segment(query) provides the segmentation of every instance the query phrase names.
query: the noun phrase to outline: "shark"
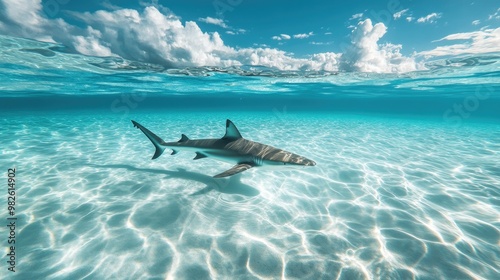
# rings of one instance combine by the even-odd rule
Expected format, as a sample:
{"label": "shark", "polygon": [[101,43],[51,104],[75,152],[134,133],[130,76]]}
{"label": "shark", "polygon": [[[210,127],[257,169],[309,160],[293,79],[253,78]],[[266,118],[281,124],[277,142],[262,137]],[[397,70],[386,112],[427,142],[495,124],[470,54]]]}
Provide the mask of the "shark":
{"label": "shark", "polygon": [[162,155],[166,148],[172,150],[171,155],[175,155],[180,151],[191,151],[196,153],[194,160],[206,158],[212,158],[217,160],[234,164],[232,168],[212,177],[220,178],[234,175],[255,167],[272,166],[270,167],[293,166],[315,166],[316,162],[305,157],[277,148],[243,138],[239,131],[232,121],[228,119],[226,121],[226,131],[224,137],[217,139],[190,139],[183,133],[181,139],[175,142],[166,142],[158,136],[137,122],[132,120],[134,126],[142,131],[155,147],[155,152],[152,159],[156,159]]}

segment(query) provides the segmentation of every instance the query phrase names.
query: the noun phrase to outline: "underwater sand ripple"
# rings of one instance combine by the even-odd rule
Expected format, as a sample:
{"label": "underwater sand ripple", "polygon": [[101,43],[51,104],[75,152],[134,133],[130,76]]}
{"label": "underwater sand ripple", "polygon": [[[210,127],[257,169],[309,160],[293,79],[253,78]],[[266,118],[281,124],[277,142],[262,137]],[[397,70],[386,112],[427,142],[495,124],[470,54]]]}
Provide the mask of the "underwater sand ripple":
{"label": "underwater sand ripple", "polygon": [[[217,180],[210,177],[230,166],[211,160],[192,161],[193,154],[183,153],[151,161],[152,146],[125,121],[114,120],[112,116],[79,116],[63,115],[39,117],[21,116],[6,130],[0,132],[1,139],[7,139],[1,161],[5,164],[15,163],[21,178],[19,196],[21,207],[19,216],[20,264],[18,278],[66,279],[87,277],[96,278],[251,278],[271,279],[284,277],[288,279],[321,278],[432,278],[493,279],[500,269],[496,260],[500,252],[499,209],[500,177],[499,148],[492,127],[482,126],[453,129],[438,123],[316,116],[287,116],[288,120],[278,119],[274,116],[244,117],[239,113],[235,121],[245,137],[308,156],[318,163],[316,167],[285,171],[255,170],[227,179]],[[165,114],[136,116],[166,139],[175,139],[182,133],[192,132],[191,137],[218,137],[222,132],[224,115],[208,115],[179,119]],[[214,126],[202,126],[208,121]]]}

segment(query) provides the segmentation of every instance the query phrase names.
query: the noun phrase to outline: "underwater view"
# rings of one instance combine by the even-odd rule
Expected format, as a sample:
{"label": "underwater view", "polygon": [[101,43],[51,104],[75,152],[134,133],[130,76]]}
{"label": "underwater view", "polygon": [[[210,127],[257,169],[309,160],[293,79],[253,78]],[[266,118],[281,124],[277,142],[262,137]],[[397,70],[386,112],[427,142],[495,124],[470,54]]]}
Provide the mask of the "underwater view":
{"label": "underwater view", "polygon": [[[166,1],[90,1],[85,4],[69,0],[0,1],[0,165],[3,174],[2,237],[3,252],[0,279],[497,279],[500,272],[500,5],[488,0],[479,7],[463,1],[424,2],[404,1],[349,3],[338,9],[319,1],[290,5],[283,1],[272,2],[236,0],[170,2]],[[314,11],[318,17],[299,15]],[[258,10],[260,22],[253,21]]]}

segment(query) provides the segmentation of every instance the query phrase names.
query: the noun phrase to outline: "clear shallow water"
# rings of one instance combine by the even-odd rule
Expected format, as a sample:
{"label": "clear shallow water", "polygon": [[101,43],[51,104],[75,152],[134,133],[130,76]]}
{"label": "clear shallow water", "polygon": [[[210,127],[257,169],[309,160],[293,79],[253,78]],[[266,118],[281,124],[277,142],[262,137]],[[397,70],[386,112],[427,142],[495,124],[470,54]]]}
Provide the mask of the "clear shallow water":
{"label": "clear shallow water", "polygon": [[500,132],[496,124],[477,124],[456,129],[435,122],[354,116],[333,116],[326,114],[290,114],[280,120],[273,114],[238,113],[139,113],[132,116],[166,139],[174,140],[183,132],[194,138],[222,136],[224,129],[223,117],[231,117],[245,137],[305,155],[317,161],[316,167],[285,171],[254,169],[228,179],[214,179],[210,177],[231,166],[209,159],[192,161],[193,154],[186,152],[152,161],[153,145],[127,120],[121,121],[114,114],[71,113],[8,117],[0,138],[8,140],[2,150],[2,166],[13,164],[18,168],[20,212],[19,254],[21,258],[18,278],[41,277],[75,279],[87,275],[93,278],[155,277],[194,278],[327,278],[433,278],[494,278],[498,271],[500,171]]}
{"label": "clear shallow water", "polygon": [[[341,73],[312,78],[300,73],[298,77],[259,77],[194,69],[208,75],[186,77],[173,73],[187,70],[153,71],[153,65],[136,70],[95,67],[101,59],[68,54],[56,49],[51,52],[17,51],[13,47],[47,49],[52,46],[10,38],[3,38],[12,48],[2,53],[0,105],[1,141],[0,166],[5,169],[15,166],[18,171],[18,279],[141,278],[166,279],[337,279],[494,279],[499,272],[500,244],[500,125],[498,63],[437,67],[429,72],[394,75]],[[246,138],[288,150],[315,160],[318,166],[278,171],[255,168],[226,179],[211,178],[232,166],[211,159],[193,160],[194,154],[185,152],[151,161],[153,147],[145,136],[130,123],[130,118],[136,120],[166,140],[177,140],[183,132],[191,138],[214,138],[223,136],[226,117],[231,119]]]}

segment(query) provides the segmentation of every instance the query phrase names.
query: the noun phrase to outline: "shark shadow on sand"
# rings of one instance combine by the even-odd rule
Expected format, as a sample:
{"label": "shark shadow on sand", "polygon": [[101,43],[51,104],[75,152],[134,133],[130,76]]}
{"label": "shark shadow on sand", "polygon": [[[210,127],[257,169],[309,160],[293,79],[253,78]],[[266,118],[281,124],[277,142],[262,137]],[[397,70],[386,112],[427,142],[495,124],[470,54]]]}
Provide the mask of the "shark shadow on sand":
{"label": "shark shadow on sand", "polygon": [[199,173],[189,171],[179,168],[175,171],[144,168],[138,168],[130,165],[122,164],[101,165],[91,164],[87,164],[88,167],[100,168],[125,169],[132,172],[150,173],[167,175],[167,178],[174,178],[192,181],[196,181],[206,185],[206,187],[189,195],[191,196],[202,195],[214,190],[221,193],[230,194],[236,194],[250,197],[257,196],[260,192],[256,189],[248,185],[241,182],[240,175],[232,176],[228,178],[224,178],[216,179],[210,176]]}

